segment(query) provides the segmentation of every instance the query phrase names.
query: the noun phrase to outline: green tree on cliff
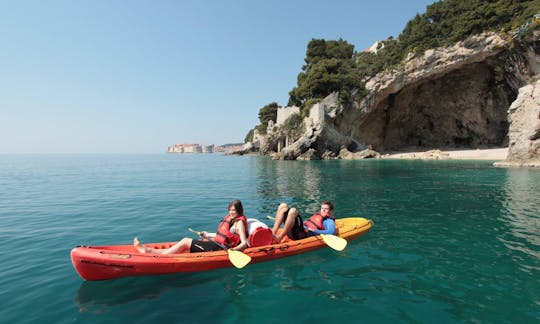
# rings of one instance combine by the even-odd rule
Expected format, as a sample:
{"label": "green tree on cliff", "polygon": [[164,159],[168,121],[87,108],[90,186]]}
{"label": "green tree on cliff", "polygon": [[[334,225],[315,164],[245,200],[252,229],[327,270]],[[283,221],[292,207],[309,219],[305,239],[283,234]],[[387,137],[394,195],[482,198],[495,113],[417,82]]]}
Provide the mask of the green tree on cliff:
{"label": "green tree on cliff", "polygon": [[411,52],[421,53],[426,50],[432,48],[451,45],[470,36],[487,31],[503,32],[507,33],[519,26],[536,14],[540,13],[540,1],[536,0],[446,0],[436,2],[428,6],[424,14],[418,14],[408,22],[402,32],[397,39],[390,38],[384,41],[384,47],[374,56],[361,53],[357,55],[358,63],[362,70],[370,75],[374,75],[378,72],[395,67]]}
{"label": "green tree on cliff", "polygon": [[276,101],[271,103],[266,105],[260,109],[259,114],[259,119],[261,123],[261,125],[267,125],[270,120],[276,122],[277,116],[277,110],[279,107]]}
{"label": "green tree on cliff", "polygon": [[302,69],[297,78],[297,86],[289,92],[289,105],[302,106],[307,100],[316,98],[321,99],[333,92],[345,93],[357,88],[363,87],[354,58],[354,46],[341,39],[327,41],[323,39],[312,39],[308,44],[306,53],[305,64]]}
{"label": "green tree on cliff", "polygon": [[[397,38],[390,37],[384,41],[377,54],[364,52],[354,53],[354,46],[341,39],[337,40],[312,39],[307,46],[305,63],[297,77],[297,85],[289,93],[289,104],[301,107],[303,117],[310,105],[322,99],[333,92],[339,92],[340,101],[358,101],[366,94],[363,80],[384,70],[392,69],[399,65],[410,52],[419,53],[431,48],[451,45],[472,35],[487,31],[509,33],[529,20],[535,15],[540,13],[540,0],[442,0],[427,6],[425,14],[418,14],[410,20]],[[265,134],[268,120],[276,120],[277,110],[277,103],[272,103],[262,108],[259,113],[260,125],[255,128]],[[251,130],[246,139],[254,134]]]}
{"label": "green tree on cliff", "polygon": [[260,124],[253,129],[249,131],[245,138],[245,142],[252,141],[254,134],[254,130],[257,130],[259,134],[266,134],[268,122],[271,120],[276,123],[277,117],[277,110],[279,106],[277,102],[273,102],[266,105],[259,110],[259,116]]}

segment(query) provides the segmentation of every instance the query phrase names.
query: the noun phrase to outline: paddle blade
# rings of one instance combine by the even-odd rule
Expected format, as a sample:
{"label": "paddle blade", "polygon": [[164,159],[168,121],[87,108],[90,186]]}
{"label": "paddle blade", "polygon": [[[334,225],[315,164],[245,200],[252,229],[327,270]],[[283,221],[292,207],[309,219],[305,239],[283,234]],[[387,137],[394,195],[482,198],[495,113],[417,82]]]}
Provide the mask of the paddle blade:
{"label": "paddle blade", "polygon": [[338,236],[327,234],[321,234],[323,241],[330,247],[335,250],[339,251],[343,251],[347,245],[348,241]]}
{"label": "paddle blade", "polygon": [[240,269],[247,265],[251,260],[251,257],[244,253],[243,252],[230,249],[227,250],[227,251],[229,258],[231,262],[235,267]]}

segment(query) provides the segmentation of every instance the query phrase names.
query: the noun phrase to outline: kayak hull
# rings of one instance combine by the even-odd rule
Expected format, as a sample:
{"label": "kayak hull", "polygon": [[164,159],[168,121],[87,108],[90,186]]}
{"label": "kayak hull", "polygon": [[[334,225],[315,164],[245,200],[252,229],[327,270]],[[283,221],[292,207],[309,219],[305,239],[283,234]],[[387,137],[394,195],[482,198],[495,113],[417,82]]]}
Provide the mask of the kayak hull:
{"label": "kayak hull", "polygon": [[[131,245],[97,246],[80,246],[72,249],[70,254],[72,263],[77,273],[85,280],[104,280],[132,276],[141,276],[165,274],[188,272],[199,272],[228,267],[232,266],[226,251],[219,251],[196,253],[166,254],[140,253]],[[248,248],[243,251],[252,258],[251,263],[257,263],[295,255],[326,247],[326,245],[320,236],[313,236],[300,240],[294,241],[290,240],[277,244]],[[372,221],[364,218],[343,218],[335,221],[339,236],[349,241],[358,237],[370,230],[373,225]],[[166,242],[162,243],[151,243],[145,245],[155,248],[167,248],[177,242]]]}

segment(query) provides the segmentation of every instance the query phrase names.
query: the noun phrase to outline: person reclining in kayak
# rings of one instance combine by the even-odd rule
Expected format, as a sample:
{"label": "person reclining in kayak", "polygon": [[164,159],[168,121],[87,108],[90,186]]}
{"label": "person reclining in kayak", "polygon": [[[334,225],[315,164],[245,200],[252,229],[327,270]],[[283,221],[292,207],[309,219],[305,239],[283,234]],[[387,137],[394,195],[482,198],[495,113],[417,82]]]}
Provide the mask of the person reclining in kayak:
{"label": "person reclining in kayak", "polygon": [[[335,234],[336,229],[335,224],[335,219],[333,215],[334,205],[329,201],[322,201],[320,211],[312,215],[309,219],[304,222],[303,221],[296,208],[291,208],[285,203],[280,204],[277,211],[272,232],[277,242],[281,242],[285,236],[286,236],[293,240],[297,240],[305,238],[309,236],[321,234]],[[283,230],[279,235],[277,232],[282,223],[284,225]]]}
{"label": "person reclining in kayak", "polygon": [[163,249],[151,248],[140,243],[137,237],[135,237],[133,243],[136,249],[141,253],[158,253],[163,254],[204,252],[222,250],[225,248],[230,248],[234,250],[242,250],[248,246],[247,239],[247,221],[244,215],[242,204],[240,200],[234,200],[229,203],[228,208],[229,213],[222,220],[219,225],[216,233],[201,232],[201,238],[207,238],[198,240],[189,238],[184,238],[169,248]]}

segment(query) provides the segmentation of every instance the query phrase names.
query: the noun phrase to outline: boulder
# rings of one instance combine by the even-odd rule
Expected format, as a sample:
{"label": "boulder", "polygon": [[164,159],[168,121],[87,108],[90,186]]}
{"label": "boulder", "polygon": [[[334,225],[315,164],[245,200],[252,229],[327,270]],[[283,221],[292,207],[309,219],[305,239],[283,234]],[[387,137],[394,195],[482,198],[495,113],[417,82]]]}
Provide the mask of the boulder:
{"label": "boulder", "polygon": [[513,102],[508,111],[510,124],[509,131],[509,149],[507,159],[504,161],[495,163],[496,166],[515,166],[540,167],[540,80],[519,89],[519,94],[516,100]]}
{"label": "boulder", "polygon": [[319,160],[319,158],[316,154],[316,152],[314,149],[310,148],[305,152],[297,157],[297,160]]}
{"label": "boulder", "polygon": [[339,152],[338,156],[340,159],[349,160],[365,159],[370,158],[380,158],[380,153],[370,149],[367,149],[357,152],[354,153],[345,148],[342,148]]}

